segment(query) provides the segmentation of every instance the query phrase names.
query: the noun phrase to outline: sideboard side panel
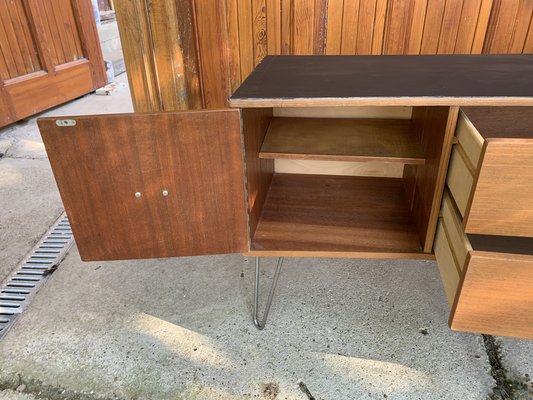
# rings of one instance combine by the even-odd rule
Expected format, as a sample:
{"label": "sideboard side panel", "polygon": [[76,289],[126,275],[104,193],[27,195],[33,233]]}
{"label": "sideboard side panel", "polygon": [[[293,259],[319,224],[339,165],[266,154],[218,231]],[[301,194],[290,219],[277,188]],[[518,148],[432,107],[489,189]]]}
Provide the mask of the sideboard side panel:
{"label": "sideboard side panel", "polygon": [[420,238],[425,252],[431,252],[435,235],[436,227],[445,181],[446,174],[458,115],[459,107],[414,107],[413,112],[413,124],[423,146],[426,156],[426,163],[420,166],[406,165],[404,172],[408,194],[411,199],[411,207],[415,221],[418,227]]}
{"label": "sideboard side panel", "polygon": [[273,114],[272,108],[242,109],[242,119],[244,139],[244,144],[247,184],[247,190],[249,213],[249,220],[250,238],[254,235],[261,213],[266,196],[268,192],[274,171],[274,160],[270,159],[259,159],[259,153]]}

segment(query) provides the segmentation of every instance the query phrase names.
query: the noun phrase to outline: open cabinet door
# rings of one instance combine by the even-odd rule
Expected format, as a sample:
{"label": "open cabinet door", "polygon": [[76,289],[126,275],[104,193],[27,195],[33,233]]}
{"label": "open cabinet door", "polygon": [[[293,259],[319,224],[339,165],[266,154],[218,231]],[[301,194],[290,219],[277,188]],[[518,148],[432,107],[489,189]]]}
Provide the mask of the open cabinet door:
{"label": "open cabinet door", "polygon": [[76,241],[82,259],[87,261],[171,257],[242,252],[248,250],[248,237],[243,158],[240,123],[240,114],[238,109],[163,113],[99,115],[72,117],[39,118],[38,123],[59,189]]}

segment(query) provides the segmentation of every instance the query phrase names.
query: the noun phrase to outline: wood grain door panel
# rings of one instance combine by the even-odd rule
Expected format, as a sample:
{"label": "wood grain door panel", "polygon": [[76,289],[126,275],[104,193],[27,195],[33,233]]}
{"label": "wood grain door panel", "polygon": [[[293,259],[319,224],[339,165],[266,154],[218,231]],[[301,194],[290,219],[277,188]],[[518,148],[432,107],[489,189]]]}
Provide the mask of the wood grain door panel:
{"label": "wood grain door panel", "polygon": [[[169,113],[127,114],[39,119],[38,123],[63,201],[70,221],[82,260],[106,260],[156,258],[240,252],[248,250],[248,236],[240,114],[238,110],[214,110]],[[61,120],[75,120],[75,126],[58,126]]]}

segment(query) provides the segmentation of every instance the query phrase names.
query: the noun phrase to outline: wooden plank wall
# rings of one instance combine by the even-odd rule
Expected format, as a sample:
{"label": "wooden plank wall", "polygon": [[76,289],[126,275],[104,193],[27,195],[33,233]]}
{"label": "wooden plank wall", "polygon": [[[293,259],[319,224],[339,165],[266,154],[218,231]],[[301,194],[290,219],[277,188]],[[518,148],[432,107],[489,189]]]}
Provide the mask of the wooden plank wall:
{"label": "wooden plank wall", "polygon": [[34,114],[38,112],[87,93],[105,84],[106,76],[93,11],[90,0],[56,0],[52,1],[32,0],[2,0],[0,8],[0,127]]}
{"label": "wooden plank wall", "polygon": [[38,71],[42,69],[35,43],[32,36],[31,29],[22,0],[16,1],[6,1],[2,6],[2,10],[0,14],[0,40],[0,79],[5,80],[13,78]]}
{"label": "wooden plank wall", "polygon": [[[210,108],[225,107],[229,96],[267,54],[328,54],[430,54],[533,53],[533,0],[220,0],[134,0],[118,3],[117,13],[134,102],[137,111],[167,110],[205,107]],[[188,54],[189,64],[161,55],[165,48]],[[142,77],[141,81],[152,82],[155,95],[139,89],[136,76]],[[178,78],[172,69],[179,65],[183,72]],[[138,35],[148,37],[147,47],[139,46],[143,41]],[[180,79],[186,82],[192,79],[193,85],[178,84]],[[128,34],[135,23],[135,31],[130,38]],[[170,34],[174,30],[181,30],[182,35]],[[181,95],[181,100],[172,99]]]}
{"label": "wooden plank wall", "polygon": [[42,2],[24,2],[20,0],[10,0],[2,3],[2,9],[0,13],[0,77],[3,81],[42,70],[38,47],[30,23],[29,12],[33,11],[37,17],[41,19],[44,30],[40,32],[42,39],[52,45],[47,49],[54,65],[58,65],[84,58],[84,54],[81,43],[73,8],[70,0],[56,0],[46,5]]}
{"label": "wooden plank wall", "polygon": [[483,49],[483,53],[493,53],[497,54],[514,53],[533,53],[533,0],[495,0]]}

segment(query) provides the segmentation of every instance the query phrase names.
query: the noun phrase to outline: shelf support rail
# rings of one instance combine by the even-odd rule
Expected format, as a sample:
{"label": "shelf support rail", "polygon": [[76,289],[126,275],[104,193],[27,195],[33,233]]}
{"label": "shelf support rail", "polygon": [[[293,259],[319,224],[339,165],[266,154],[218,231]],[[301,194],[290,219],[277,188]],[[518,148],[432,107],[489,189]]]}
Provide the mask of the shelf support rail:
{"label": "shelf support rail", "polygon": [[259,293],[260,265],[260,258],[262,257],[257,256],[255,260],[255,275],[254,294],[253,317],[253,322],[255,326],[258,330],[263,330],[266,324],[266,323],[271,305],[276,287],[283,263],[284,259],[283,257],[278,257],[277,265],[267,301],[265,310],[261,321],[259,321],[258,313]]}

